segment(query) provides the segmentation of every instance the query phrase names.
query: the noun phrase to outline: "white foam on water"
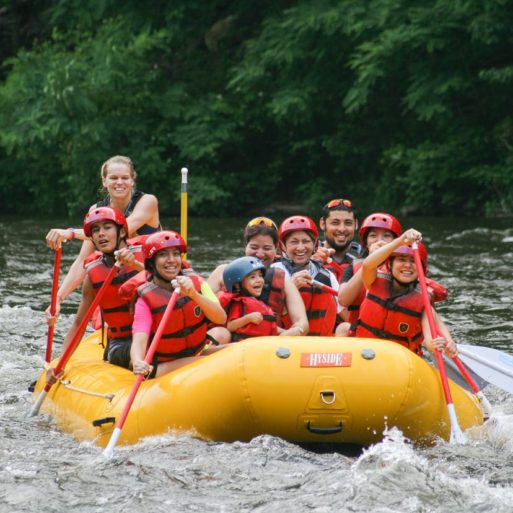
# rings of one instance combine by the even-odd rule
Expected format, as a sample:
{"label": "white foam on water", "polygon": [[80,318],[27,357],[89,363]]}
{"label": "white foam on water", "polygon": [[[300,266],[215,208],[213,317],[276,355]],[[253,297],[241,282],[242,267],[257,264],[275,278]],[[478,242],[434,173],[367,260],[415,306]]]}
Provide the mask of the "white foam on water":
{"label": "white foam on water", "polygon": [[[445,511],[453,513],[479,511],[510,512],[513,499],[513,490],[495,486],[487,480],[486,475],[479,477],[468,477],[459,464],[459,460],[467,460],[473,457],[478,457],[483,448],[478,445],[452,445],[441,441],[430,451],[423,453],[414,447],[398,429],[394,428],[386,432],[383,442],[372,446],[364,452],[352,466],[354,494],[352,505],[358,503],[356,511],[371,511],[394,512]],[[510,418],[507,425],[491,428],[497,431],[496,438],[510,430],[506,437],[509,451],[513,438]],[[485,440],[488,445],[491,439]]]}
{"label": "white foam on water", "polygon": [[[41,374],[47,329],[43,312],[50,300],[51,253],[43,266],[40,251],[21,262],[10,260],[0,280],[3,305],[0,310],[0,509],[18,513],[116,513],[136,510],[171,513],[203,512],[236,513],[347,513],[461,513],[510,513],[513,502],[513,399],[490,386],[484,391],[495,409],[491,423],[468,430],[469,443],[460,447],[440,441],[431,447],[415,447],[396,430],[387,431],[383,442],[368,448],[361,456],[347,455],[333,448],[326,452],[310,451],[275,437],[263,436],[248,442],[223,443],[207,442],[190,434],[172,433],[146,438],[133,446],[117,446],[111,461],[102,457],[102,448],[89,441],[80,443],[61,430],[55,420],[44,414],[26,420],[33,396],[26,390],[29,383]],[[449,300],[437,306],[457,340],[506,349],[513,336],[508,307],[510,303],[512,229],[498,230],[491,228],[444,228],[441,235],[432,231],[431,273],[449,288]],[[214,268],[213,255],[231,256],[222,252],[227,246],[234,257],[240,255],[239,241],[229,239],[231,231],[220,234],[217,220],[211,220],[213,235],[192,236],[195,249],[192,256],[199,270],[210,271]],[[66,302],[55,333],[54,352],[58,355],[63,337],[71,321],[81,294],[75,292]],[[72,260],[63,257],[63,274]],[[242,223],[232,223],[238,238]],[[476,262],[491,262],[489,267],[476,266]]]}

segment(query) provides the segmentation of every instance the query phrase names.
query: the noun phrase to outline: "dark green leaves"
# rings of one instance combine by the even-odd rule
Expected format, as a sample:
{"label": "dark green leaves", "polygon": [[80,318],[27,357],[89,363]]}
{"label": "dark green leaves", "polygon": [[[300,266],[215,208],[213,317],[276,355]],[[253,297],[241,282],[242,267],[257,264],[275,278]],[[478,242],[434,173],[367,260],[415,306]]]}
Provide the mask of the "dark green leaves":
{"label": "dark green leaves", "polygon": [[178,213],[180,167],[190,167],[190,203],[195,214],[234,214],[282,202],[304,205],[315,215],[322,203],[334,196],[351,197],[360,208],[425,213],[468,213],[505,214],[513,212],[511,171],[513,142],[511,103],[513,79],[513,8],[509,0],[359,0],[273,1],[151,2],[94,0],[85,4],[74,1],[36,4],[37,28],[24,10],[7,10],[3,19],[12,44],[4,47],[4,80],[0,87],[0,201],[4,210],[65,211],[75,215],[94,201],[101,163],[113,154],[129,154],[138,168],[140,188],[157,194],[164,213]]}

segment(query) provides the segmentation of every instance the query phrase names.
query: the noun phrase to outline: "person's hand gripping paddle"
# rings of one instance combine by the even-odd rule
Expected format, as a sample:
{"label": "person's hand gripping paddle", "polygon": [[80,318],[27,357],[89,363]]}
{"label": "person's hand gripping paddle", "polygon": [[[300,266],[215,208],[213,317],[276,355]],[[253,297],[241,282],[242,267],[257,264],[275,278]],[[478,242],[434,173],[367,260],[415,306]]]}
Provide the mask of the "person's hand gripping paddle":
{"label": "person's hand gripping paddle", "polygon": [[[114,449],[121,434],[125,422],[140,386],[146,376],[139,374],[136,379],[121,415],[106,447],[102,453],[107,459],[113,456]],[[147,364],[151,364],[154,355],[158,347],[163,332],[168,322],[180,292],[180,288],[176,287],[170,299],[154,337],[147,352],[144,360]]]}

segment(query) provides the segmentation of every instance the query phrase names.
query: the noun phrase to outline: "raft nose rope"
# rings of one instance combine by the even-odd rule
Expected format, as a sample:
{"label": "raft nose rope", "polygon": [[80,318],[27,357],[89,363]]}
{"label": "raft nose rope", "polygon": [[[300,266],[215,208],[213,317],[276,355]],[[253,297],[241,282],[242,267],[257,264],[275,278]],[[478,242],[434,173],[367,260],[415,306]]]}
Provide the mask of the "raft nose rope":
{"label": "raft nose rope", "polygon": [[[67,380],[62,378],[59,381],[64,387],[70,390],[92,396],[104,398],[110,402],[114,399],[115,395],[114,393],[106,393],[104,394],[87,390],[72,386],[71,384],[71,380]],[[45,370],[49,370],[50,366],[48,362],[45,362],[43,366]],[[30,385],[31,386],[37,384],[37,381]],[[102,346],[103,344],[103,336],[102,338]],[[30,386],[29,388],[30,391]]]}
{"label": "raft nose rope", "polygon": [[112,393],[106,393],[104,394],[83,389],[72,386],[70,380],[60,379],[60,383],[66,388],[70,390],[92,396],[104,398],[111,402],[116,395]]}

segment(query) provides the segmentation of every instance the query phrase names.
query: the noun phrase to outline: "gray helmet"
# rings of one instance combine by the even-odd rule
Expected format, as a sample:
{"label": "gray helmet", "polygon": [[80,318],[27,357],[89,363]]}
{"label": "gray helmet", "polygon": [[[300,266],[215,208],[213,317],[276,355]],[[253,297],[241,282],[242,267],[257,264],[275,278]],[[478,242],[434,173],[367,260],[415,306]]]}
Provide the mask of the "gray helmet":
{"label": "gray helmet", "polygon": [[266,268],[263,262],[259,258],[244,256],[233,261],[225,267],[223,274],[223,279],[227,292],[233,292],[234,285],[241,283],[244,278],[255,270],[261,270],[264,276],[265,274]]}

